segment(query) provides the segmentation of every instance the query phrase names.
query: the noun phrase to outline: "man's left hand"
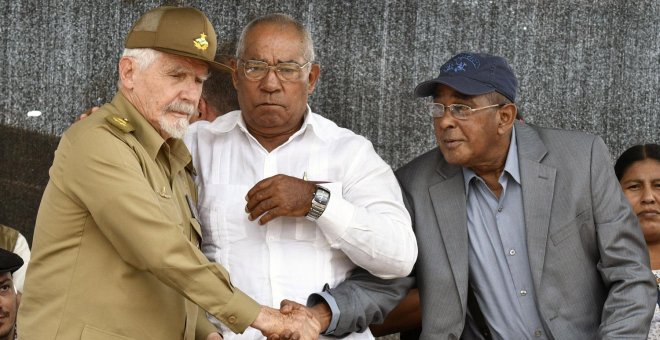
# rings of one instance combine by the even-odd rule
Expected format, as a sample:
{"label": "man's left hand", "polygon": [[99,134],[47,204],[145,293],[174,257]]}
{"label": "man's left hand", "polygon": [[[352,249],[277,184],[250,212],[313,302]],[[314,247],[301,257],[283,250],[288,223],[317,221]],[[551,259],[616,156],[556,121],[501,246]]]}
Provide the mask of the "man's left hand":
{"label": "man's left hand", "polygon": [[311,208],[311,203],[316,187],[315,183],[298,178],[284,175],[276,175],[258,182],[248,193],[246,197],[247,202],[245,211],[249,213],[248,219],[254,220],[260,216],[259,223],[262,225],[280,216],[299,217],[305,216]]}

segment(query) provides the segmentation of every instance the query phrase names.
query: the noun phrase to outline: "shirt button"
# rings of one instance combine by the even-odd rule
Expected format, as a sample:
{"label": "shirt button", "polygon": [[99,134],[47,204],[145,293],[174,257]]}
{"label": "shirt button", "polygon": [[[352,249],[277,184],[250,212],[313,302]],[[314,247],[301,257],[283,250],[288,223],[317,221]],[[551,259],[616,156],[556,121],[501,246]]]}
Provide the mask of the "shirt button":
{"label": "shirt button", "polygon": [[510,249],[509,251],[509,255],[512,256],[516,255],[516,253],[515,249]]}
{"label": "shirt button", "polygon": [[230,316],[229,316],[227,320],[230,324],[234,324],[235,323],[237,318],[235,317],[237,316],[232,315]]}
{"label": "shirt button", "polygon": [[534,336],[537,337],[541,337],[542,333],[543,332],[539,329],[536,329],[534,333]]}
{"label": "shirt button", "polygon": [[520,295],[522,296],[526,296],[527,295],[527,291],[523,289],[523,290],[520,291]]}
{"label": "shirt button", "polygon": [[503,208],[501,205],[500,207],[498,207],[497,211],[500,212],[502,212]]}

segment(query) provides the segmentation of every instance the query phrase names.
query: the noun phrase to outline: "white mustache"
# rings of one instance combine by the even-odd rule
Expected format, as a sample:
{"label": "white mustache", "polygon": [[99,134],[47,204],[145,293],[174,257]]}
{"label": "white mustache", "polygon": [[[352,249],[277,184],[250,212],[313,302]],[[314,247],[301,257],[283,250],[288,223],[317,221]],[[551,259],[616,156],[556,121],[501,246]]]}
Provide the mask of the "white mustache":
{"label": "white mustache", "polygon": [[188,103],[182,102],[178,101],[180,102],[174,102],[169,104],[165,109],[165,111],[172,111],[185,113],[189,116],[193,115],[194,114],[198,114],[197,108],[193,105]]}

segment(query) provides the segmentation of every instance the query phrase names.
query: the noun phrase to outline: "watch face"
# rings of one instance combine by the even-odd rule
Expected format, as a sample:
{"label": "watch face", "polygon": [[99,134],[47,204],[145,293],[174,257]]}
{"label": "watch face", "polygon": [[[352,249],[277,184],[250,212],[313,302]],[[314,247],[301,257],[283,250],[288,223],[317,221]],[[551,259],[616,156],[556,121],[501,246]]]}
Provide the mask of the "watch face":
{"label": "watch face", "polygon": [[330,192],[325,188],[318,186],[315,193],[315,198],[314,200],[321,204],[325,205],[329,202]]}

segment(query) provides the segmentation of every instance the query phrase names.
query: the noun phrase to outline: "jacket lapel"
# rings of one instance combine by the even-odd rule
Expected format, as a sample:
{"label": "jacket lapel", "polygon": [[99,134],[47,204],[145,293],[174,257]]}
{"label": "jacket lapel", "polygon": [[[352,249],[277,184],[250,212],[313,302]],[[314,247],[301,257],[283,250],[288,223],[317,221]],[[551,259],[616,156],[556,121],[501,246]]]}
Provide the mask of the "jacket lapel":
{"label": "jacket lapel", "polygon": [[[443,161],[438,165],[437,171],[444,180],[429,187],[429,193],[444,245],[462,302],[463,311],[466,310],[465,302],[467,299],[467,290],[460,287],[467,287],[468,277],[468,241],[467,224],[466,201],[463,178],[461,168],[457,166],[450,165]],[[460,195],[452,194],[454,193],[461,193]]]}
{"label": "jacket lapel", "polygon": [[533,279],[537,292],[540,287],[547,241],[556,174],[556,168],[545,165],[541,162],[547,153],[547,149],[535,130],[527,124],[515,123],[516,131],[522,187],[523,203],[529,261]]}

